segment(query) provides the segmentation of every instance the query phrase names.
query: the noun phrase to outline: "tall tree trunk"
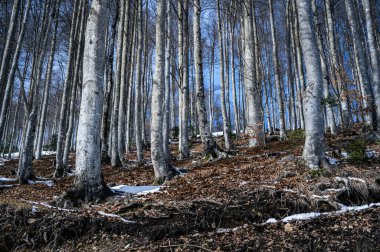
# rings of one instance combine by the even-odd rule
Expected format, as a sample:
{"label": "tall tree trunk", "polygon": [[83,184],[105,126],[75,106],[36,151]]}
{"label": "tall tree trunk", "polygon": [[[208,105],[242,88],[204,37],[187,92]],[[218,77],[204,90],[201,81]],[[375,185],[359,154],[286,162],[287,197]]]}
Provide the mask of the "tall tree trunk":
{"label": "tall tree trunk", "polygon": [[291,125],[292,130],[295,130],[297,127],[296,106],[295,97],[294,82],[292,53],[291,38],[292,40],[291,31],[291,0],[287,0],[287,8],[286,12],[287,20],[287,41],[286,45],[287,59],[287,80],[289,89],[289,93],[290,99],[289,98],[290,106],[290,110],[289,114]]}
{"label": "tall tree trunk", "polygon": [[329,128],[332,135],[336,135],[337,131],[335,122],[335,118],[333,110],[331,98],[330,94],[329,81],[330,80],[327,68],[326,58],[323,50],[324,46],[322,37],[322,33],[319,26],[318,25],[318,20],[317,11],[316,0],[312,0],[312,5],[314,20],[314,24],[317,37],[318,41],[318,47],[320,56],[321,66],[323,77],[323,95],[327,121],[326,119],[325,125]]}
{"label": "tall tree trunk", "polygon": [[243,9],[244,23],[244,83],[246,95],[247,111],[247,122],[246,129],[249,136],[249,146],[254,147],[265,146],[265,141],[264,126],[262,118],[262,113],[260,113],[261,103],[259,87],[259,83],[256,79],[256,68],[254,51],[252,49],[252,44],[254,44],[254,40],[253,36],[255,36],[253,29],[253,20],[254,16],[252,10],[253,10],[252,1],[245,0]]}
{"label": "tall tree trunk", "polygon": [[380,69],[379,56],[378,52],[376,48],[376,40],[375,35],[376,31],[374,28],[374,20],[371,15],[371,9],[370,0],[364,0],[362,1],[365,14],[366,24],[367,36],[367,40],[369,51],[370,58],[371,62],[372,76],[372,84],[374,97],[374,101],[376,116],[376,126],[375,130],[380,133]]}
{"label": "tall tree trunk", "polygon": [[332,14],[331,3],[332,0],[325,0],[326,15],[327,23],[327,28],[329,48],[331,63],[331,70],[332,80],[335,85],[340,87],[341,91],[339,103],[340,103],[341,116],[342,124],[343,122],[342,128],[345,129],[349,127],[351,123],[350,117],[349,96],[348,92],[347,87],[343,82],[340,77],[339,69],[340,69],[338,61],[335,38],[334,22]]}
{"label": "tall tree trunk", "polygon": [[[180,158],[183,159],[189,157],[189,134],[188,130],[189,116],[189,26],[188,18],[189,0],[179,0],[179,7],[182,13],[182,16],[180,16],[180,22],[182,22],[182,40],[180,37],[178,42],[179,44],[181,39],[183,44],[181,50],[180,67],[182,68],[181,76],[182,80],[181,93],[181,97],[180,116],[181,114],[180,126],[181,130],[180,131]],[[182,63],[181,61],[182,57]]]}
{"label": "tall tree trunk", "polygon": [[369,78],[367,57],[365,48],[361,36],[360,25],[359,23],[357,9],[350,0],[345,0],[347,16],[350,25],[353,42],[354,54],[355,61],[358,68],[358,72],[360,85],[363,95],[363,110],[367,112],[366,117],[366,123],[372,127],[373,125],[373,110],[372,112],[373,104],[373,98],[370,80]]}
{"label": "tall tree trunk", "polygon": [[230,50],[231,58],[232,78],[232,87],[233,103],[234,115],[235,133],[237,138],[238,138],[240,133],[239,122],[239,117],[237,100],[236,83],[236,78],[235,73],[236,69],[235,64],[235,55],[234,51],[235,45],[235,38],[234,33],[235,27],[234,20],[232,25],[231,23],[230,36]]}
{"label": "tall tree trunk", "polygon": [[164,111],[163,134],[163,149],[167,160],[170,160],[171,157],[169,145],[170,125],[170,107],[171,103],[170,90],[171,83],[170,82],[171,78],[170,74],[171,66],[171,32],[172,26],[171,9],[171,5],[170,0],[167,0],[166,13],[167,18],[166,21],[166,38],[165,61],[165,82]]}
{"label": "tall tree trunk", "polygon": [[83,61],[83,53],[82,55],[83,48],[83,44],[85,27],[86,5],[87,1],[83,1],[81,7],[81,12],[84,16],[80,18],[81,25],[79,35],[77,53],[75,63],[75,69],[73,75],[73,82],[71,90],[71,94],[69,110],[68,125],[65,142],[63,158],[63,166],[65,170],[68,170],[69,155],[71,144],[71,139],[73,134],[74,128],[75,113],[76,107],[75,109],[77,93],[77,88],[79,84],[81,75],[80,70],[81,65],[82,67]]}
{"label": "tall tree trunk", "polygon": [[232,148],[231,144],[230,135],[230,126],[228,117],[227,112],[226,103],[225,92],[226,86],[224,69],[225,71],[224,60],[224,47],[222,27],[221,11],[220,0],[217,1],[218,5],[217,9],[218,13],[218,26],[219,44],[220,58],[219,56],[220,64],[219,70],[220,72],[221,92],[220,94],[221,98],[221,102],[223,121],[223,133],[225,145],[225,149],[228,151]]}
{"label": "tall tree trunk", "polygon": [[63,158],[64,146],[63,142],[65,138],[66,128],[66,117],[70,87],[72,83],[72,73],[75,57],[74,58],[75,46],[75,38],[74,34],[78,28],[79,10],[78,12],[80,1],[76,1],[74,5],[74,9],[71,22],[71,27],[69,40],[68,61],[66,68],[65,80],[64,83],[63,92],[61,100],[60,116],[58,128],[57,141],[56,166],[55,173],[54,177],[62,177],[64,173]]}
{"label": "tall tree trunk", "polygon": [[104,49],[106,29],[108,22],[108,1],[102,0],[92,0],[91,9],[87,22],[83,60],[83,77],[82,100],[80,108],[77,143],[75,179],[74,191],[76,192],[76,196],[80,197],[86,201],[94,201],[103,198],[109,193],[101,175],[101,163],[100,140],[101,121],[103,97],[103,84],[105,51]]}
{"label": "tall tree trunk", "polygon": [[43,138],[45,131],[46,120],[47,114],[47,110],[49,98],[50,87],[52,76],[55,53],[56,42],[58,25],[59,10],[60,4],[60,0],[56,4],[55,14],[54,19],[54,28],[53,35],[50,46],[50,53],[46,75],[44,89],[41,114],[39,121],[39,129],[37,139],[37,146],[35,154],[35,157],[37,160],[41,158],[43,143]]}
{"label": "tall tree trunk", "polygon": [[311,15],[311,5],[309,0],[296,0],[298,13],[300,40],[306,67],[307,80],[308,84],[306,88],[304,96],[305,122],[305,134],[306,138],[303,153],[303,157],[310,168],[318,168],[326,163],[325,156],[324,131],[324,123],[321,104],[323,84],[321,65],[317,43],[316,37],[313,27]]}
{"label": "tall tree trunk", "polygon": [[142,0],[139,0],[138,3],[137,31],[137,55],[136,76],[137,78],[135,88],[135,104],[134,115],[135,119],[134,123],[135,127],[135,139],[136,147],[137,161],[142,162],[144,158],[143,154],[142,141],[142,124],[141,120],[142,108],[142,85],[143,87],[142,78],[143,56],[142,52],[143,48],[143,28],[142,5]]}
{"label": "tall tree trunk", "polygon": [[194,61],[195,67],[196,89],[196,103],[198,115],[198,120],[201,138],[204,150],[204,155],[211,155],[215,157],[214,148],[214,141],[208,125],[207,117],[207,113],[205,105],[204,83],[203,74],[202,49],[201,24],[200,20],[201,18],[201,4],[200,0],[194,0],[194,5],[193,16],[194,14],[193,23],[194,45]]}
{"label": "tall tree trunk", "polygon": [[151,124],[151,155],[155,176],[157,182],[163,182],[174,177],[176,173],[175,169],[173,168],[167,163],[163,149],[162,125],[163,121],[163,110],[162,112],[164,90],[165,76],[165,18],[166,0],[157,0],[156,33],[156,53],[154,79],[153,83],[151,113],[152,117]]}
{"label": "tall tree trunk", "polygon": [[120,9],[119,7],[120,14],[118,22],[117,42],[116,65],[116,71],[115,86],[113,96],[113,106],[111,124],[111,133],[112,137],[111,154],[111,165],[114,167],[121,165],[121,158],[119,154],[118,147],[118,127],[119,123],[118,118],[119,118],[120,100],[121,76],[125,72],[122,72],[122,59],[123,37],[124,28],[125,6],[125,1],[120,1]]}
{"label": "tall tree trunk", "polygon": [[[13,46],[12,45],[13,41],[12,40],[15,36],[17,25],[17,18],[19,10],[20,2],[20,0],[14,0],[13,3],[12,12],[11,16],[7,33],[6,39],[2,56],[1,64],[0,69],[0,95],[2,92],[3,88],[3,84],[7,83],[6,82],[6,77],[8,73],[6,72],[10,69],[7,69],[8,60],[10,56],[12,53],[11,51]],[[5,106],[2,103],[1,106]],[[1,133],[0,136],[2,135]]]}
{"label": "tall tree trunk", "polygon": [[25,108],[28,108],[25,114],[26,118],[25,125],[25,129],[23,137],[23,148],[20,153],[17,176],[20,184],[27,184],[29,179],[34,179],[33,164],[32,165],[33,155],[33,151],[36,129],[39,101],[39,94],[41,78],[43,68],[44,56],[43,52],[46,48],[48,36],[52,20],[49,16],[51,7],[50,3],[46,1],[45,5],[44,16],[42,20],[42,26],[38,38],[38,45],[39,45],[35,51],[34,60],[34,65],[32,71],[31,82],[29,92],[29,100],[25,102]]}
{"label": "tall tree trunk", "polygon": [[104,100],[102,114],[101,142],[101,158],[102,162],[106,163],[110,163],[110,155],[108,154],[110,147],[108,143],[109,138],[110,134],[110,120],[109,115],[111,104],[112,93],[114,84],[113,71],[114,49],[115,43],[116,29],[118,18],[117,14],[112,25],[111,32],[110,41],[107,49],[108,53],[107,58],[107,64],[105,68],[106,81],[106,87],[104,96]]}
{"label": "tall tree trunk", "polygon": [[277,100],[279,108],[279,119],[280,139],[282,140],[286,139],[286,135],[285,128],[286,127],[285,120],[284,102],[283,95],[283,85],[281,85],[280,80],[280,73],[278,55],[277,42],[275,24],[274,20],[273,1],[269,0],[270,18],[271,27],[272,47],[272,51],[274,67],[274,75],[275,83],[277,90]]}
{"label": "tall tree trunk", "polygon": [[30,0],[27,1],[25,9],[20,31],[18,36],[16,48],[14,52],[10,69],[7,78],[5,90],[2,102],[0,117],[0,147],[2,144],[2,137],[6,120],[6,118],[8,107],[9,102],[11,98],[11,94],[12,86],[14,85],[15,71],[16,71],[19,58],[21,52],[21,48],[24,37],[26,26],[26,22],[27,20],[30,7]]}

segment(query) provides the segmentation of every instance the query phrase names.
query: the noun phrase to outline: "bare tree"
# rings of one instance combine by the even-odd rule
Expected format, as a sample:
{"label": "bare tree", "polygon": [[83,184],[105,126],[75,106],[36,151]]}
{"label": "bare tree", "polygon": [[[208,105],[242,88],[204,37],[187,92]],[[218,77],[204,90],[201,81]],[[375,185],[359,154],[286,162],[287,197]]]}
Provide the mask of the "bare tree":
{"label": "bare tree", "polygon": [[85,42],[83,59],[86,64],[83,64],[83,77],[82,100],[80,108],[76,156],[75,184],[73,192],[76,197],[82,198],[86,201],[94,201],[107,196],[110,192],[103,181],[101,174],[100,136],[103,95],[103,86],[105,50],[105,40],[106,28],[108,24],[108,1],[102,0],[92,0],[91,9],[87,22],[85,37]]}
{"label": "bare tree", "polygon": [[165,18],[166,0],[157,0],[156,33],[156,53],[155,68],[152,92],[152,102],[151,109],[152,113],[151,128],[151,156],[156,180],[161,183],[176,176],[176,170],[166,161],[165,154],[163,150],[163,138],[162,134],[163,112],[163,101],[165,77]]}
{"label": "bare tree", "polygon": [[325,158],[324,129],[324,122],[321,105],[323,84],[321,65],[317,42],[312,20],[311,15],[311,3],[307,0],[296,0],[298,13],[300,40],[306,67],[307,81],[307,85],[304,96],[305,122],[305,143],[303,152],[303,156],[310,168],[317,168],[323,165],[327,164]]}

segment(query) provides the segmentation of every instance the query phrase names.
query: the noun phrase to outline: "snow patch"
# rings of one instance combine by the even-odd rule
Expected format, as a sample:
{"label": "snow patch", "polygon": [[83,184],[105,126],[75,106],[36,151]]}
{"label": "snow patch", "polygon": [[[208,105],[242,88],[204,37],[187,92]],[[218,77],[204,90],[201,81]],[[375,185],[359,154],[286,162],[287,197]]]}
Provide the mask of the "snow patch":
{"label": "snow patch", "polygon": [[14,182],[18,180],[15,178],[10,178],[0,177],[0,182]]}
{"label": "snow patch", "polygon": [[104,216],[113,218],[117,218],[121,220],[126,223],[135,223],[135,221],[131,221],[124,218],[118,215],[114,214],[105,213],[104,211],[98,211],[99,214]]}
{"label": "snow patch", "polygon": [[366,157],[369,158],[377,158],[379,157],[379,153],[373,150],[368,150],[364,151],[366,152]]}
{"label": "snow patch", "polygon": [[274,218],[271,218],[269,219],[264,223],[275,223],[278,221]]}
{"label": "snow patch", "polygon": [[[342,204],[339,204],[341,208],[340,210],[336,211],[320,213],[316,212],[304,213],[296,214],[283,218],[281,221],[286,223],[292,221],[304,220],[308,220],[313,219],[320,216],[327,216],[337,214],[343,214],[341,213],[360,211],[370,208],[375,207],[380,207],[380,203],[372,203],[370,204],[358,206],[346,206]],[[265,223],[273,223],[277,222],[277,220],[272,218],[267,220]]]}
{"label": "snow patch", "polygon": [[163,186],[134,186],[122,185],[118,185],[120,186],[115,186],[110,188],[115,192],[127,193],[139,195],[146,195],[150,193],[152,193],[159,192],[162,187]]}
{"label": "snow patch", "polygon": [[49,186],[47,187],[52,187],[54,184],[55,183],[51,180],[44,180],[38,181],[28,180],[28,183],[31,184],[43,184]]}
{"label": "snow patch", "polygon": [[[42,151],[42,156],[55,155],[56,153],[56,151]],[[19,157],[19,152],[15,152],[11,153],[11,159],[18,159]],[[4,155],[8,158],[9,158],[8,154],[6,155]]]}
{"label": "snow patch", "polygon": [[338,164],[338,160],[335,159],[327,156],[326,157],[330,165],[337,165]]}
{"label": "snow patch", "polygon": [[315,218],[321,215],[321,213],[311,212],[309,213],[305,213],[297,214],[286,217],[281,220],[284,222],[288,222],[296,220],[306,220],[310,219]]}

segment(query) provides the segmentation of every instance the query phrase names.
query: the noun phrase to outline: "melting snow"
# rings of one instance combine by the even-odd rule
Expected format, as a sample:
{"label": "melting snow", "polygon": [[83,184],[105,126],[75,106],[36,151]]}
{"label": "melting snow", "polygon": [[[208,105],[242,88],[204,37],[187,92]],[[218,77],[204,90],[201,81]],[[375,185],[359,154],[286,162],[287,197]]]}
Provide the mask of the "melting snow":
{"label": "melting snow", "polygon": [[112,190],[118,192],[134,194],[139,195],[146,195],[150,193],[152,193],[159,192],[162,187],[163,186],[132,186],[124,185],[121,185],[117,186],[111,187]]}
{"label": "melting snow", "polygon": [[326,157],[330,165],[337,165],[338,164],[338,160],[334,159],[335,158],[331,158],[327,156]]}
{"label": "melting snow", "polygon": [[52,180],[38,181],[28,180],[28,183],[31,184],[43,184],[48,186],[51,187],[55,184],[54,183]]}
{"label": "melting snow", "polygon": [[[372,203],[370,204],[358,206],[353,206],[351,207],[340,204],[341,208],[341,209],[337,211],[320,213],[316,212],[304,213],[288,216],[282,219],[282,222],[287,222],[301,220],[307,220],[315,218],[321,216],[326,216],[336,214],[340,214],[345,213],[351,211],[361,211],[375,206],[380,207],[380,203]],[[277,220],[273,218],[269,218],[265,223],[273,223],[277,222]]]}
{"label": "melting snow", "polygon": [[[42,155],[44,156],[56,154],[56,151],[42,151]],[[11,157],[12,159],[16,159],[19,158],[19,152],[13,152],[12,154],[11,152]],[[8,153],[7,155],[4,156],[8,157]]]}
{"label": "melting snow", "polygon": [[274,218],[271,218],[269,219],[264,223],[275,223],[278,221]]}
{"label": "melting snow", "polygon": [[133,221],[131,221],[124,218],[118,215],[114,214],[105,213],[104,211],[98,211],[99,214],[104,216],[113,218],[117,218],[121,220],[126,223],[136,223]]}
{"label": "melting snow", "polygon": [[13,182],[18,180],[15,178],[10,178],[0,177],[0,182]]}

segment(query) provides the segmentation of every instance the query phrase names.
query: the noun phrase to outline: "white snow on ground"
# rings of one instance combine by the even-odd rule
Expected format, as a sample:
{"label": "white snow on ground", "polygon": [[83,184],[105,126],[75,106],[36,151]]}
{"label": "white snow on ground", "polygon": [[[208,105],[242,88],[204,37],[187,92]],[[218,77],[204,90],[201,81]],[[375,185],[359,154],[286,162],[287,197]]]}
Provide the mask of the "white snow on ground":
{"label": "white snow on ground", "polygon": [[28,183],[31,184],[43,184],[48,186],[51,187],[55,184],[54,183],[52,180],[44,180],[38,181],[28,180]]}
{"label": "white snow on ground", "polygon": [[33,201],[22,199],[20,200],[23,201],[33,205],[39,205],[54,209],[55,209],[68,212],[76,212],[76,210],[72,209],[68,209],[52,206],[45,202],[39,202]]}
{"label": "white snow on ground", "polygon": [[348,153],[343,151],[344,152],[341,152],[342,159],[343,158],[347,159],[349,157]]}
{"label": "white snow on ground", "polygon": [[327,156],[326,157],[330,165],[337,165],[338,164],[338,160],[335,159]]}
{"label": "white snow on ground", "polygon": [[281,220],[284,222],[289,222],[295,220],[306,220],[311,219],[317,217],[321,215],[321,213],[311,212],[309,213],[305,213],[297,214],[286,217]]}
{"label": "white snow on ground", "polygon": [[11,188],[17,185],[0,185],[0,188]]}
{"label": "white snow on ground", "polygon": [[366,183],[366,181],[362,179],[354,177],[349,177],[345,178],[341,177],[335,177],[335,181],[340,182],[345,182],[343,183],[348,184],[349,181],[355,181],[363,183]]}
{"label": "white snow on ground", "polygon": [[[282,222],[286,222],[302,220],[307,220],[315,218],[319,216],[325,216],[337,214],[340,214],[352,211],[361,211],[375,206],[380,207],[380,203],[372,203],[367,205],[355,206],[351,207],[340,204],[341,208],[341,209],[337,211],[320,213],[316,212],[305,213],[297,214],[289,216],[286,217],[281,220]],[[278,221],[277,220],[273,218],[269,218],[265,223],[275,223]]]}
{"label": "white snow on ground", "polygon": [[264,223],[275,223],[278,221],[274,218],[271,218],[269,219]]}
{"label": "white snow on ground", "polygon": [[369,158],[375,158],[379,157],[379,153],[373,150],[366,150],[366,156]]}
{"label": "white snow on ground", "polygon": [[162,187],[163,186],[132,186],[124,185],[121,185],[117,186],[111,187],[112,190],[118,192],[134,194],[139,195],[146,195],[150,193],[152,193],[159,192]]}
{"label": "white snow on ground", "polygon": [[[56,151],[42,151],[42,156],[44,156],[56,154]],[[14,152],[12,153],[11,154],[11,158],[14,159],[18,159],[19,157],[19,152]],[[8,157],[8,154],[4,155],[7,157]]]}
{"label": "white snow on ground", "polygon": [[18,180],[15,178],[10,178],[0,177],[0,182],[13,182]]}
{"label": "white snow on ground", "polygon": [[121,220],[126,223],[135,223],[135,221],[131,221],[124,218],[118,215],[114,214],[105,213],[104,211],[98,211],[99,214],[104,216],[113,218],[117,218]]}

